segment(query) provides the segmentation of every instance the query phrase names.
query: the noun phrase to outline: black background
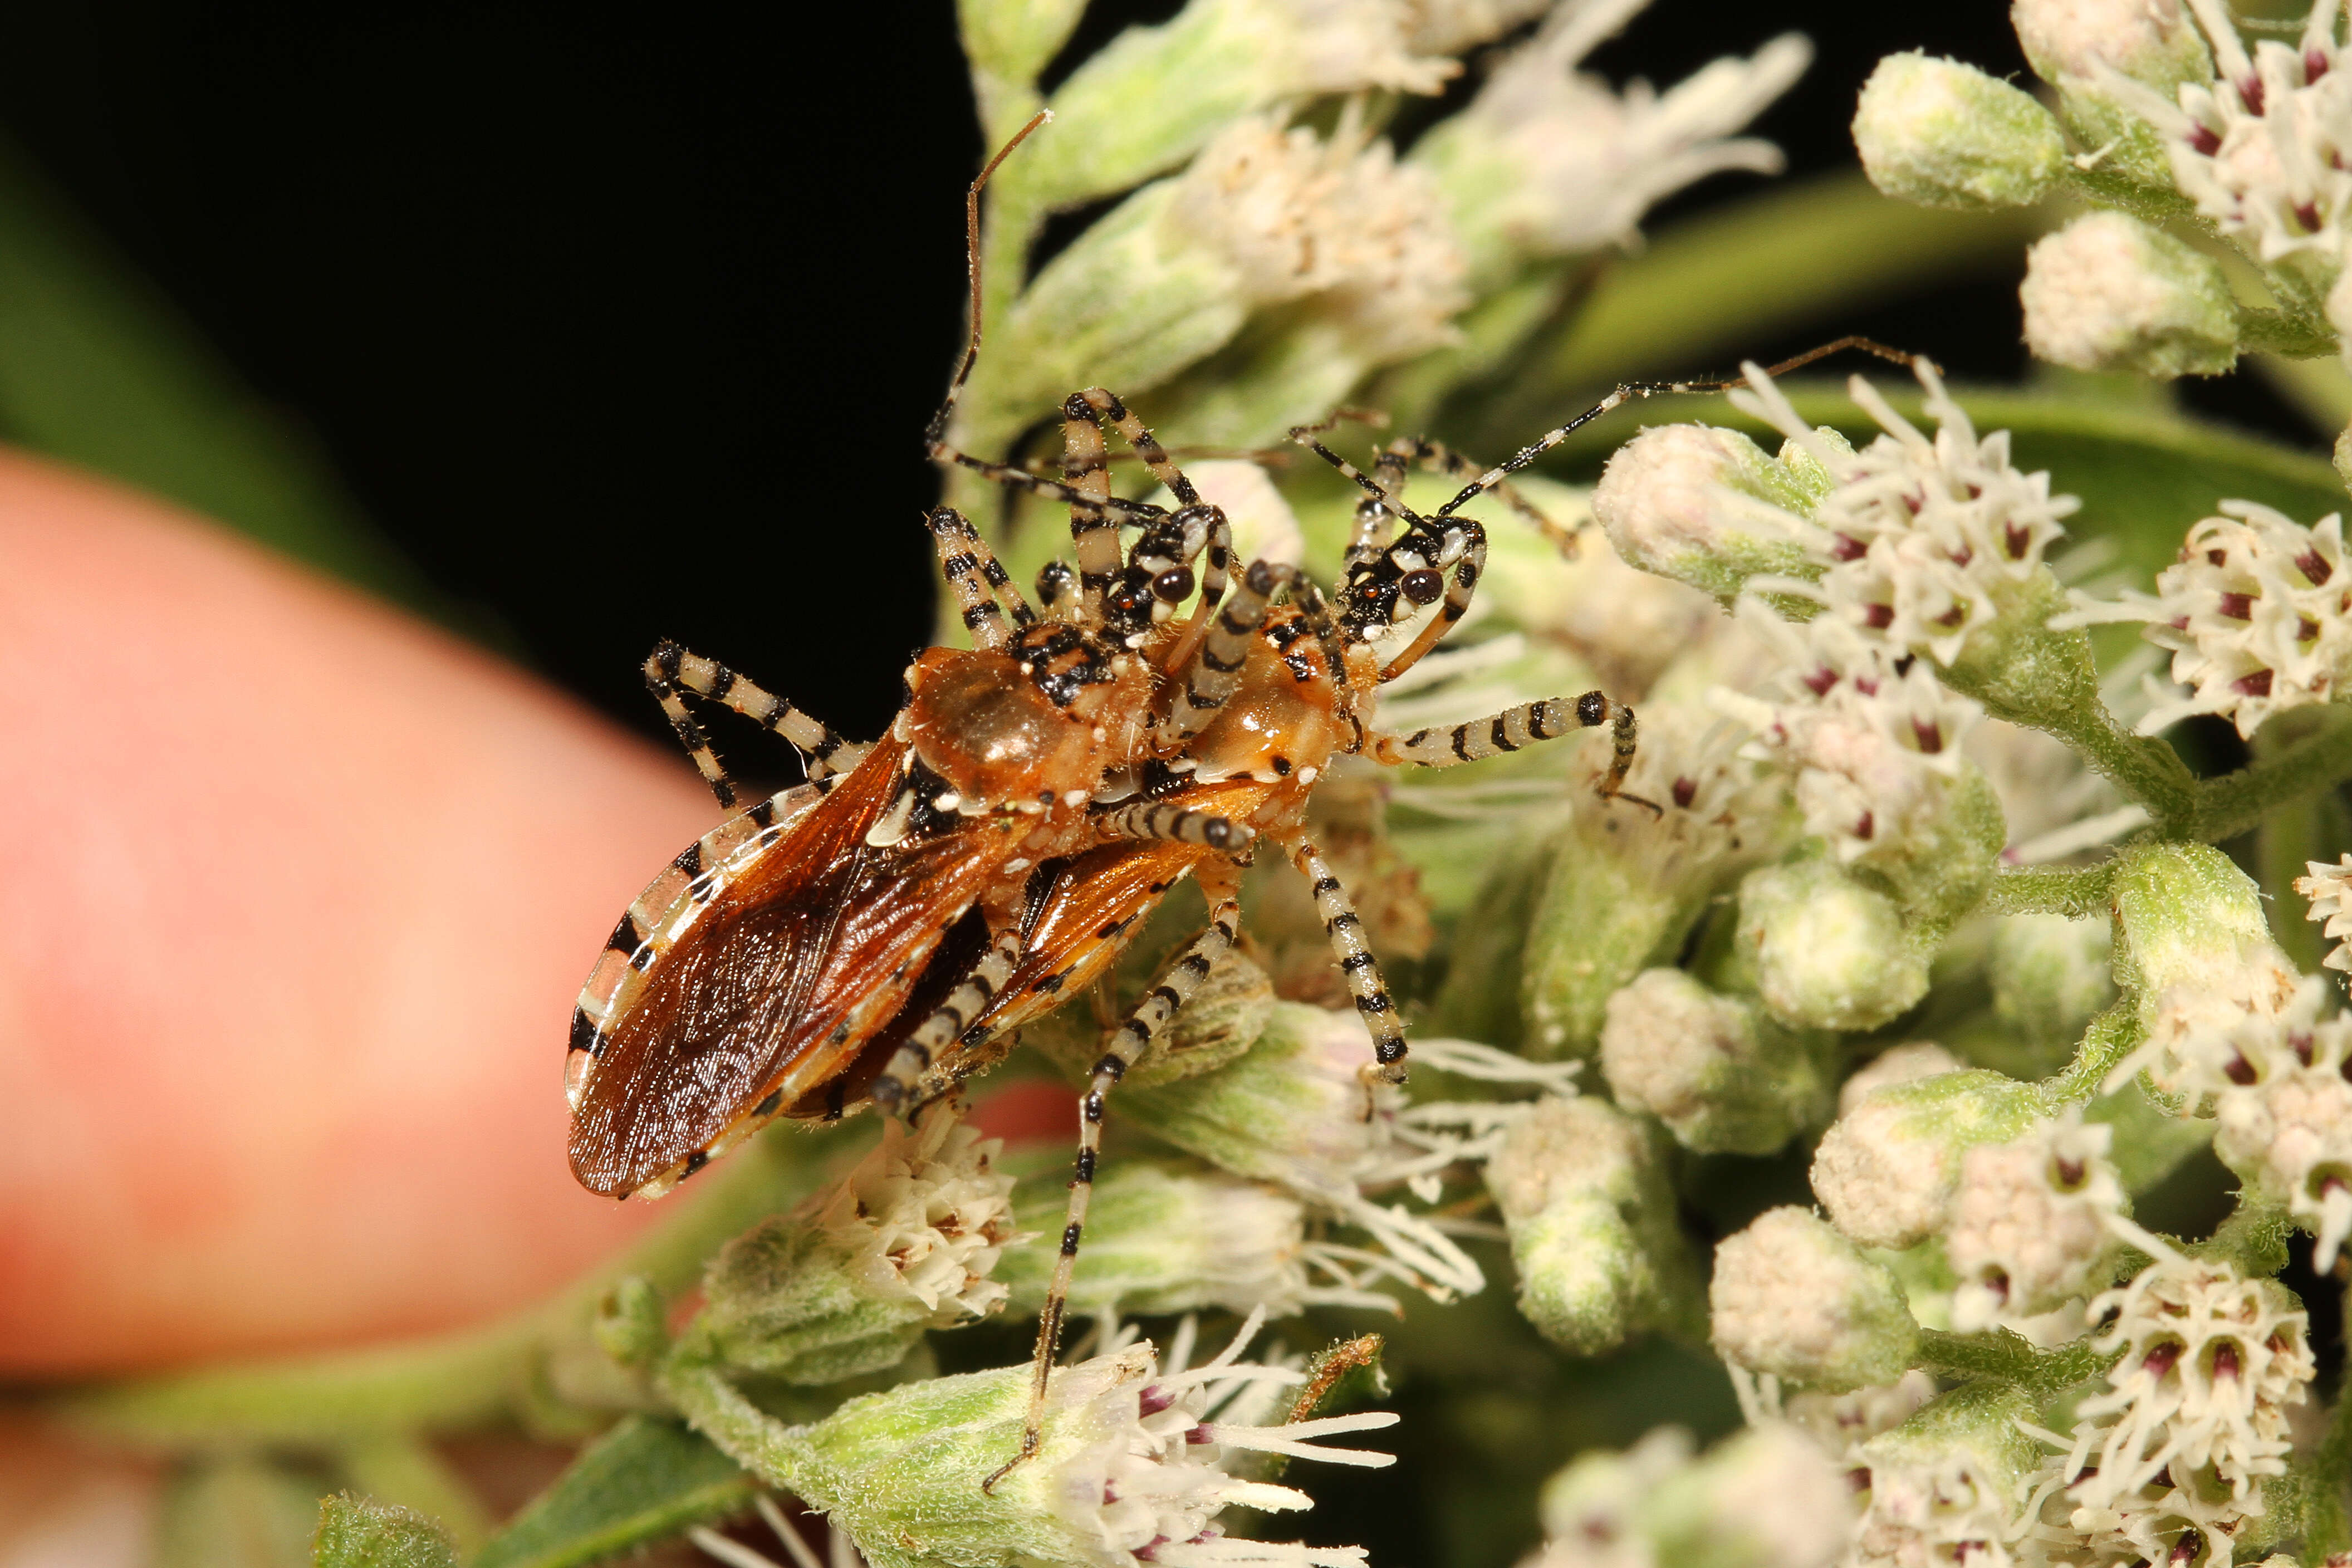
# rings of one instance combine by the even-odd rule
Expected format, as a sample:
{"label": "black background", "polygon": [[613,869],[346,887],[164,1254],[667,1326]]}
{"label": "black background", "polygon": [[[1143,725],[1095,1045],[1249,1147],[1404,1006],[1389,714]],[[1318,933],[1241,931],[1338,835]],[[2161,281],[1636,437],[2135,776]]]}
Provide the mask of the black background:
{"label": "black background", "polygon": [[[929,592],[919,510],[937,492],[917,440],[958,344],[961,189],[981,153],[946,1],[788,7],[748,31],[739,12],[651,7],[628,19],[505,5],[308,8],[89,0],[72,6],[18,7],[0,23],[0,122],[112,242],[162,287],[264,395],[309,428],[366,509],[444,592],[503,624],[524,658],[627,723],[656,728],[634,668],[655,637],[667,634],[733,662],[856,733],[885,721],[904,652],[926,639]],[[2023,68],[2002,5],[1780,8],[1664,0],[1593,60],[1607,75],[1667,81],[1790,26],[1810,33],[1822,57],[1794,94],[1760,122],[1802,173],[1849,163],[1853,95],[1880,54],[1919,46],[2009,73]],[[1828,324],[1930,352],[1964,376],[2011,378],[2022,371],[2013,274]],[[2311,440],[2257,385],[2235,377],[2193,393],[2208,408]],[[1161,19],[1176,7],[1097,3],[1057,72],[1131,22]],[[1675,201],[1669,214],[1755,186],[1730,175]],[[1816,338],[1748,345],[1759,358]]]}

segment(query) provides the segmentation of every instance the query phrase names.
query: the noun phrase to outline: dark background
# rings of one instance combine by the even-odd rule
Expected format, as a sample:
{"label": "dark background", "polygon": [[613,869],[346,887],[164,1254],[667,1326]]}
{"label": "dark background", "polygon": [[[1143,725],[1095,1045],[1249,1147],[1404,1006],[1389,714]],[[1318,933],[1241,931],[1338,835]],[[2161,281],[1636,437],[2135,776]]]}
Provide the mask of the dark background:
{"label": "dark background", "polygon": [[[790,7],[748,32],[735,12],[647,7],[627,22],[507,5],[280,8],[151,0],[89,0],[0,17],[0,123],[101,232],[327,452],[364,509],[447,596],[478,612],[545,673],[647,733],[659,727],[634,671],[654,637],[667,634],[733,662],[855,733],[877,731],[895,700],[898,662],[930,624],[921,510],[937,493],[918,438],[956,349],[961,314],[961,191],[981,153],[947,3]],[[1796,91],[1760,122],[1801,174],[1849,163],[1853,95],[1882,53],[1918,46],[2006,73],[2022,71],[2005,7],[1773,7],[1663,0],[1592,62],[1614,79],[1644,73],[1662,84],[1789,26],[1811,33],[1822,57]],[[2022,369],[2012,274],[1828,324],[1929,352],[1965,377],[2014,378]],[[2308,441],[2311,434],[2242,377],[2198,389],[2204,406]],[[1056,73],[1132,22],[1163,19],[1176,5],[1097,3]],[[1730,175],[1675,201],[1668,214],[1754,188],[1754,178]],[[1811,342],[1803,341],[1748,345],[1759,359]]]}

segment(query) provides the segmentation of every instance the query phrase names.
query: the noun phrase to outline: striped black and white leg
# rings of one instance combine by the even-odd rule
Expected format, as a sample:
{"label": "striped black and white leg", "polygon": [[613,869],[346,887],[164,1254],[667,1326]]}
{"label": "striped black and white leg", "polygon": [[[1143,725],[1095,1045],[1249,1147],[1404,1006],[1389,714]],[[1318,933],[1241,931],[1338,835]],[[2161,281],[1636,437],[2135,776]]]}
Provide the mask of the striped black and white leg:
{"label": "striped black and white leg", "polygon": [[1021,1450],[982,1485],[984,1491],[1037,1451],[1050,1373],[1058,1353],[1066,1309],[1101,1146],[1103,1119],[1108,1097],[1185,1002],[1193,995],[1213,967],[1234,945],[1240,915],[1237,870],[1204,868],[1199,875],[1212,900],[1210,927],[1169,966],[1153,990],[1110,1038],[1103,1055],[1091,1070],[1087,1090],[1080,1101],[1080,1136],[1065,1226],[1034,1349],[1034,1374]]}
{"label": "striped black and white leg", "polygon": [[1162,735],[1174,742],[1189,741],[1208,725],[1237,687],[1251,641],[1263,625],[1273,596],[1283,587],[1306,582],[1297,569],[1285,563],[1259,560],[1244,570],[1231,599],[1215,612],[1199,646],[1182,673],[1167,721],[1160,729]]}
{"label": "striped black and white leg", "polygon": [[967,519],[951,507],[935,508],[925,519],[934,536],[941,575],[960,604],[962,621],[980,648],[1002,648],[1012,639],[1013,628],[1034,625],[1034,616],[992,551]]}
{"label": "striped black and white leg", "polygon": [[782,736],[803,753],[810,783],[824,790],[863,758],[869,747],[844,739],[820,721],[719,662],[688,651],[664,638],[643,664],[643,677],[674,731],[723,807],[734,808],[739,793],[683,699],[689,695],[723,705]]}
{"label": "striped black and white leg", "polygon": [[1405,735],[1374,731],[1367,735],[1362,750],[1382,764],[1447,767],[1522,749],[1529,744],[1559,738],[1578,729],[1607,727],[1612,732],[1612,761],[1595,792],[1604,799],[1622,798],[1663,816],[1663,809],[1651,801],[1624,793],[1623,784],[1637,754],[1637,721],[1633,710],[1595,689],[1575,699],[1552,699],[1521,705],[1493,715],[1454,726],[1425,728]]}
{"label": "striped black and white leg", "polygon": [[1317,910],[1374,1047],[1374,1064],[1366,1069],[1368,1080],[1400,1084],[1405,1080],[1406,1037],[1375,958],[1363,933],[1362,922],[1341,883],[1311,841],[1300,838],[1290,846],[1291,862],[1310,883]]}
{"label": "striped black and white leg", "polygon": [[[1486,469],[1482,466],[1439,442],[1420,437],[1397,437],[1383,452],[1376,475],[1386,473],[1391,461],[1400,482],[1407,461],[1450,478],[1468,479],[1479,478]],[[1555,546],[1564,555],[1573,559],[1579,552],[1578,534],[1549,517],[1507,480],[1497,480],[1487,488]]]}
{"label": "striped black and white leg", "polygon": [[1223,816],[1187,807],[1171,801],[1137,803],[1108,812],[1097,819],[1100,829],[1112,837],[1139,840],[1187,842],[1218,849],[1237,851],[1246,847],[1255,836],[1248,826]]}
{"label": "striped black and white leg", "polygon": [[951,1047],[994,997],[1019,963],[1024,944],[1018,929],[1001,932],[963,981],[897,1051],[868,1090],[873,1100],[885,1113],[911,1112],[920,1103],[915,1091],[937,1057]]}

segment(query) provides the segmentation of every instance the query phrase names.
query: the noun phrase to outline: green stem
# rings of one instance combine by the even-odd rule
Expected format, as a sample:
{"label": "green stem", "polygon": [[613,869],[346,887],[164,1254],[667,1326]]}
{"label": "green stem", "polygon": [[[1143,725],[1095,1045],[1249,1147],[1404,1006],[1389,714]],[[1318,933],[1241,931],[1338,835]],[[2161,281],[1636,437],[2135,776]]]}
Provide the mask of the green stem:
{"label": "green stem", "polygon": [[2198,784],[2172,748],[2159,738],[2136,736],[2120,725],[2103,703],[2095,698],[2081,707],[2054,713],[2040,725],[2071,745],[2097,772],[2165,823],[2194,808]]}
{"label": "green stem", "polygon": [[2188,1248],[2201,1256],[2222,1258],[2248,1277],[2276,1275],[2288,1263],[2288,1242],[2294,1227],[2284,1207],[2242,1191],[2236,1206],[2209,1239]]}
{"label": "green stem", "polygon": [[2252,829],[2273,808],[2352,776],[2352,715],[2330,711],[2325,727],[2272,757],[2229,774],[2198,783],[2188,808],[2177,812],[2156,807],[2164,837],[2219,843]]}
{"label": "green stem", "polygon": [[739,1464],[775,1486],[803,1496],[813,1489],[810,1479],[823,1468],[814,1448],[798,1432],[764,1413],[730,1383],[719,1367],[694,1357],[675,1355],[657,1378],[661,1388],[694,1428]]}
{"label": "green stem", "polygon": [[2107,1075],[2143,1041],[2144,1032],[2136,998],[2127,994],[2090,1023],[2068,1067],[2039,1086],[2053,1112],[2068,1104],[2084,1102],[2095,1097]]}
{"label": "green stem", "polygon": [[2110,861],[2085,868],[2010,868],[1997,873],[1980,908],[1990,914],[2057,913],[2076,920],[2105,912],[2113,880],[2114,864]]}
{"label": "green stem", "polygon": [[1966,1335],[1924,1329],[1920,1335],[1922,1366],[1939,1376],[1976,1379],[1988,1378],[2016,1384],[2036,1394],[2054,1393],[2102,1373],[2114,1357],[2095,1350],[2086,1339],[2051,1352],[2041,1352],[2007,1329]]}

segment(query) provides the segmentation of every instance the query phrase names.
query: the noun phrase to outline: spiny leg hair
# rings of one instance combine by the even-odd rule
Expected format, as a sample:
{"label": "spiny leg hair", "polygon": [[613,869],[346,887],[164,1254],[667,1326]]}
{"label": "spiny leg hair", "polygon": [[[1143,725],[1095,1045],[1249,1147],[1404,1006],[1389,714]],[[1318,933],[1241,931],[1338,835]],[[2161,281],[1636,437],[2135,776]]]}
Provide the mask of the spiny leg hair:
{"label": "spiny leg hair", "polygon": [[1622,798],[1663,816],[1663,809],[1651,801],[1624,793],[1622,786],[1637,753],[1637,722],[1633,710],[1593,689],[1574,700],[1552,699],[1520,705],[1493,715],[1449,727],[1424,728],[1407,735],[1375,731],[1368,735],[1362,750],[1382,764],[1442,768],[1519,750],[1530,743],[1556,739],[1579,728],[1611,728],[1612,752],[1610,767],[1595,791],[1602,799]]}
{"label": "spiny leg hair", "polygon": [[1361,921],[1345,889],[1312,842],[1301,837],[1289,847],[1293,865],[1309,881],[1318,914],[1349,985],[1357,1009],[1372,1039],[1376,1065],[1367,1069],[1368,1081],[1404,1082],[1407,1040],[1375,958],[1364,936]]}
{"label": "spiny leg hair", "polygon": [[[1216,878],[1209,926],[1167,969],[1160,981],[1114,1035],[1091,1071],[1088,1089],[1081,1101],[1080,1136],[1066,1221],[1036,1342],[1028,1408],[1020,1451],[983,1483],[984,1492],[1037,1451],[1050,1374],[1058,1352],[1068,1298],[1099,1155],[1106,1100],[1126,1072],[1135,1065],[1176,1012],[1192,996],[1215,963],[1234,947],[1241,912],[1234,874],[1229,870]],[[1205,867],[1201,874],[1205,884],[1213,874]]]}
{"label": "spiny leg hair", "polygon": [[721,704],[781,735],[804,754],[809,783],[823,790],[863,758],[868,747],[845,740],[818,721],[717,661],[689,652],[669,639],[662,639],[643,664],[644,678],[676,733],[722,806],[731,809],[738,804],[738,791],[683,699],[688,694]]}
{"label": "spiny leg hair", "polygon": [[928,514],[926,521],[934,536],[941,575],[961,605],[961,619],[980,648],[1000,649],[1011,640],[1012,631],[1007,625],[1008,606],[1012,627],[1027,627],[1034,623],[1034,616],[994,553],[968,520],[954,508],[941,506]]}
{"label": "spiny leg hair", "polygon": [[1023,937],[1016,929],[1001,932],[962,982],[897,1051],[868,1091],[873,1100],[885,1113],[914,1106],[917,1088],[937,1055],[956,1041],[970,1022],[984,1009],[1017,966],[1024,948]]}

